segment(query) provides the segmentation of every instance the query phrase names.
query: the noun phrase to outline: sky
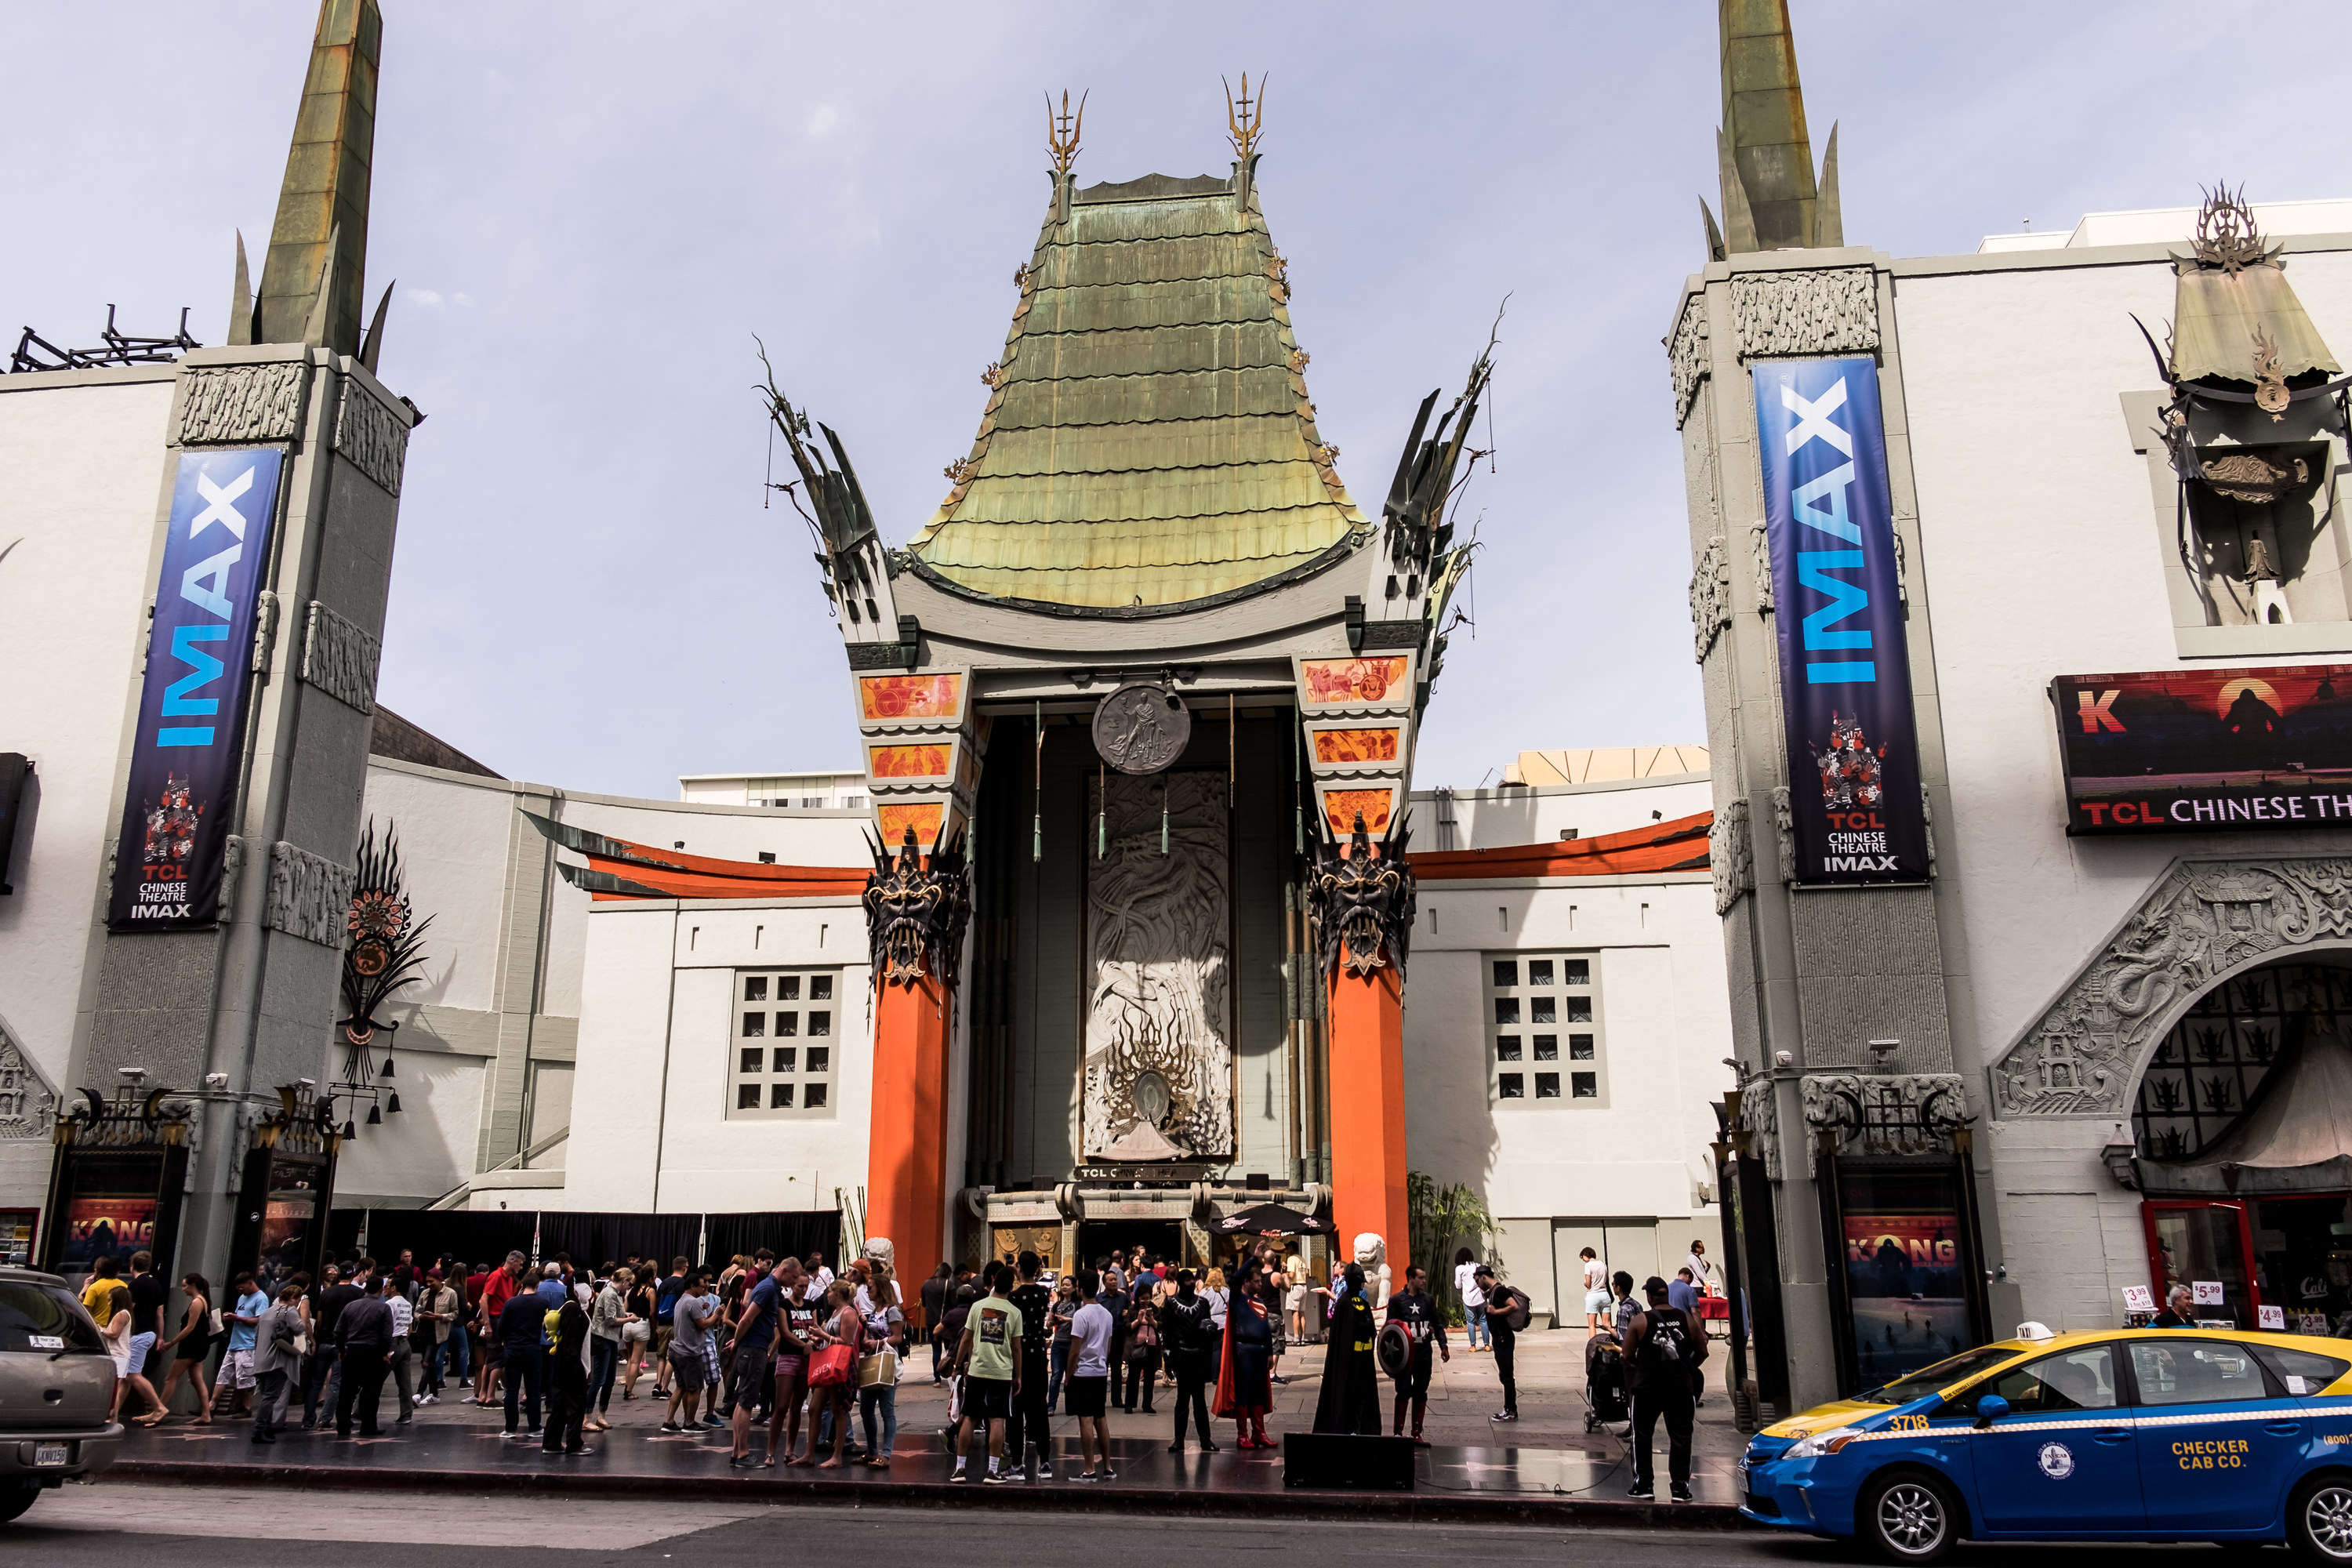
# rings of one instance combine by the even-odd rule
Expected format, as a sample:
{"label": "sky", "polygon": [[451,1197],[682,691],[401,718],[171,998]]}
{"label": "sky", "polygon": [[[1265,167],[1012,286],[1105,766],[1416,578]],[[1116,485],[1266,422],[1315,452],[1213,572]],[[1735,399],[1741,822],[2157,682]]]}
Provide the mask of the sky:
{"label": "sky", "polygon": [[[1377,504],[1422,396],[1457,388],[1507,295],[1487,425],[1495,451],[1464,495],[1482,547],[1419,746],[1416,786],[1489,783],[1522,749],[1696,743],[1705,731],[1685,599],[1691,556],[1663,338],[1704,246],[1696,197],[1716,204],[1717,16],[1702,0],[1621,5],[788,5],[385,0],[367,282],[369,304],[395,278],[381,374],[429,416],[410,444],[379,695],[387,705],[507,775],[587,792],[675,798],[679,774],[855,768],[849,680],[801,520],[761,488],[770,459],[753,336],[765,340],[786,393],[843,435],[888,543],[903,543],[931,514],[975,431],[1045,201],[1045,94],[1087,92],[1080,182],[1227,172],[1223,79],[1268,78],[1259,180],[1323,432],[1359,504]],[[1846,237],[1898,257],[1972,252],[1984,234],[2072,226],[2084,212],[2184,205],[2221,177],[2262,201],[2352,195],[2335,117],[2352,8],[2331,2],[1790,0],[1816,153],[1837,121]],[[236,229],[260,265],[317,12],[310,0],[35,4],[0,3],[0,58],[12,61],[7,156],[0,159],[0,321],[92,345],[111,301],[125,330],[224,340]]]}

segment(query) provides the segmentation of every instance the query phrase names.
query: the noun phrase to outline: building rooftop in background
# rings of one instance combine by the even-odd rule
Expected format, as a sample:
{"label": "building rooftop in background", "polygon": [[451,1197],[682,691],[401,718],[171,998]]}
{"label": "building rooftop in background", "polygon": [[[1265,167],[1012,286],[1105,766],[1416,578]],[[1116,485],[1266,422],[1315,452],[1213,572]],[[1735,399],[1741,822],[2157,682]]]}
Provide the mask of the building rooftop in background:
{"label": "building rooftop in background", "polygon": [[1709,751],[1705,746],[1670,746],[1523,751],[1504,771],[1502,784],[1529,786],[1591,784],[1703,773],[1710,769]]}
{"label": "building rooftop in background", "polygon": [[[2048,230],[1987,236],[1977,249],[1979,254],[2137,244],[2187,243],[2194,229],[2199,207],[2186,206],[2088,214],[2070,231]],[[2273,237],[2352,233],[2352,199],[2316,200],[2254,203],[2252,207],[2262,234]]]}
{"label": "building rooftop in background", "polygon": [[497,779],[503,776],[379,703],[374,710],[369,750],[371,753],[421,765]]}
{"label": "building rooftop in background", "polygon": [[687,803],[795,809],[861,809],[866,805],[867,784],[863,772],[844,771],[756,774],[736,773],[680,776],[680,800]]}

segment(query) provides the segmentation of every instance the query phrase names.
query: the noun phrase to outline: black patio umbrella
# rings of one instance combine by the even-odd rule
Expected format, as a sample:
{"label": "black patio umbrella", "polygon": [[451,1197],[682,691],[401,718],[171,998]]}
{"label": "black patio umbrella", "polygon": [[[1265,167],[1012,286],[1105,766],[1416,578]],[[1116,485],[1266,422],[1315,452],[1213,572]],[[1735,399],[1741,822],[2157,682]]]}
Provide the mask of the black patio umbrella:
{"label": "black patio umbrella", "polygon": [[1223,1234],[1289,1235],[1323,1235],[1334,1233],[1336,1227],[1332,1223],[1268,1202],[1218,1219],[1213,1228]]}

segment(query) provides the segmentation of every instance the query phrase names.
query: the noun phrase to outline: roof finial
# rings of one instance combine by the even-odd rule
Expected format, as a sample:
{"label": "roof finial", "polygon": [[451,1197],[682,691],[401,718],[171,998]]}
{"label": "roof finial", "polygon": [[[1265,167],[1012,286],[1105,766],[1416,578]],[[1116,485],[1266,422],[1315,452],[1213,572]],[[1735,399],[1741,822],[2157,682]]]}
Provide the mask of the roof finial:
{"label": "roof finial", "polygon": [[1082,132],[1083,110],[1087,96],[1084,92],[1074,114],[1065,89],[1059,115],[1055,116],[1051,94],[1047,93],[1049,149],[1057,177],[1066,178],[1080,147],[1079,139]]}
{"label": "roof finial", "polygon": [[1263,103],[1265,77],[1260,77],[1257,100],[1252,100],[1249,76],[1244,70],[1241,96],[1236,103],[1230,82],[1223,79],[1228,101],[1229,138],[1237,158],[1245,168],[1262,134]]}

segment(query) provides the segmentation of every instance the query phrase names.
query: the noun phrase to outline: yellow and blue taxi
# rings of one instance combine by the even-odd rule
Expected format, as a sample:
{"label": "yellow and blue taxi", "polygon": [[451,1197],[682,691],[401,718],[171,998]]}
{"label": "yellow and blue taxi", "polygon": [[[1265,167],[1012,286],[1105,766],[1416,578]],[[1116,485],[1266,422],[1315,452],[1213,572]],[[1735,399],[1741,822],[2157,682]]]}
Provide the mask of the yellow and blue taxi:
{"label": "yellow and blue taxi", "polygon": [[1740,1465],[1746,1516],[1763,1524],[1864,1542],[1887,1562],[1933,1563],[1960,1540],[2288,1542],[2315,1561],[2352,1565],[2352,1341],[2194,1327],[2053,1333],[2026,1323],[2018,1337],[1969,1351],[1888,1384],[1769,1426],[1750,1442]]}

